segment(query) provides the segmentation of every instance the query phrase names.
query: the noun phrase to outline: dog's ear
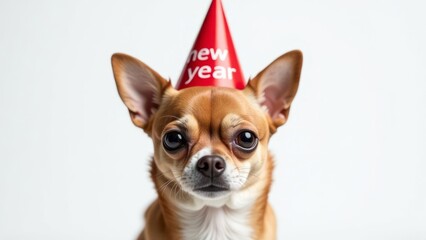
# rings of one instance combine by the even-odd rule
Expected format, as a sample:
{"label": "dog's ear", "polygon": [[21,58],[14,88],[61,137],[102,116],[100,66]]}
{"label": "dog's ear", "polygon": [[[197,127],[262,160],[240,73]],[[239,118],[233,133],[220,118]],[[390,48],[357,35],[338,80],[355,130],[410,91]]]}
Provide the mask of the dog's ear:
{"label": "dog's ear", "polygon": [[255,95],[262,107],[265,107],[270,117],[273,131],[278,127],[282,125],[287,121],[291,104],[296,94],[298,88],[302,65],[303,60],[302,51],[294,50],[279,57],[263,70],[252,80],[250,80],[245,89],[245,91]]}
{"label": "dog's ear", "polygon": [[119,94],[122,100],[128,109],[133,123],[137,126],[146,130],[147,126],[151,117],[158,109],[164,93],[167,88],[171,88],[171,84],[148,66],[142,62],[130,56],[116,52],[111,59],[114,76]]}

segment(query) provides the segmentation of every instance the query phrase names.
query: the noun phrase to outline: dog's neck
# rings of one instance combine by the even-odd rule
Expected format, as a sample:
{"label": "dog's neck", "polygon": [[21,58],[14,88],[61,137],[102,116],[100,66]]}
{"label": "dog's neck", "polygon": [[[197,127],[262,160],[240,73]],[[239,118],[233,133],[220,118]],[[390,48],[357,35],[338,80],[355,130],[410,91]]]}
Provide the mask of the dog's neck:
{"label": "dog's neck", "polygon": [[219,208],[206,206],[199,210],[190,210],[182,209],[178,212],[179,220],[182,226],[182,231],[183,239],[232,239],[251,240],[254,230],[251,226],[250,221],[250,214],[252,206],[248,206],[240,209],[233,209],[225,205]]}
{"label": "dog's neck", "polygon": [[264,176],[258,176],[257,180],[257,187],[235,193],[225,198],[211,201],[205,200],[194,199],[190,197],[180,189],[178,185],[172,184],[160,174],[153,160],[151,175],[154,181],[159,197],[159,203],[161,207],[165,226],[169,227],[172,235],[180,235],[182,240],[191,239],[239,239],[244,240],[255,239],[259,232],[261,232],[263,227],[269,189],[271,181],[272,163],[272,159],[267,160],[265,166]]}

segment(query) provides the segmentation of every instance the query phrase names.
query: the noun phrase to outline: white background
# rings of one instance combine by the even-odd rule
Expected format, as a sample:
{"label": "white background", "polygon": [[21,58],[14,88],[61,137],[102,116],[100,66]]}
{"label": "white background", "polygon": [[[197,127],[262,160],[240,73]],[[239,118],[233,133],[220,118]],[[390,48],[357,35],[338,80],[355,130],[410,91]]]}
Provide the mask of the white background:
{"label": "white background", "polygon": [[[408,240],[426,239],[426,26],[425,1],[372,1],[368,0],[346,1],[284,1],[224,0],[224,6],[242,67],[247,78],[254,75],[283,52],[298,48],[304,52],[305,59],[300,87],[288,122],[272,139],[271,148],[276,157],[275,181],[269,198],[278,216],[279,239],[370,240]],[[110,65],[110,55],[115,52],[124,52],[141,59],[166,77],[176,81],[210,3],[209,0],[159,1],[128,0],[118,1],[61,1],[51,0],[29,1],[1,0],[0,5],[0,239],[80,240],[107,239],[133,239],[141,228],[143,211],[156,195],[148,174],[148,160],[153,151],[149,138],[131,123],[126,110],[117,95]]]}

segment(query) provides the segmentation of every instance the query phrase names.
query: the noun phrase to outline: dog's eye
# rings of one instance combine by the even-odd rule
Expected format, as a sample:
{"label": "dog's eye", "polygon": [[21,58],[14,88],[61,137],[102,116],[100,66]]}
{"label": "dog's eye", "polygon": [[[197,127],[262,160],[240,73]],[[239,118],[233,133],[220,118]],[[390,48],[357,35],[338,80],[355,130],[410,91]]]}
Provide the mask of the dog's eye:
{"label": "dog's eye", "polygon": [[163,138],[163,145],[166,150],[172,152],[178,150],[186,145],[186,141],[182,134],[180,132],[176,131],[171,131],[167,133],[166,133]]}
{"label": "dog's eye", "polygon": [[235,144],[238,145],[236,146],[242,150],[247,151],[249,152],[254,150],[256,148],[258,141],[258,139],[254,133],[250,131],[243,131],[239,133],[235,140]]}

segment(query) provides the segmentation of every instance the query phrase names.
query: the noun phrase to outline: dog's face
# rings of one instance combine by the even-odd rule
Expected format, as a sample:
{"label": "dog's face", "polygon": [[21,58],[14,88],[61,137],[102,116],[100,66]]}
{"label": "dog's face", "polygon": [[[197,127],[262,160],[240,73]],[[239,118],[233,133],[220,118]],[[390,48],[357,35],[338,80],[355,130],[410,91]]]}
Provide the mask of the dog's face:
{"label": "dog's face", "polygon": [[299,51],[294,51],[281,56],[250,81],[244,90],[214,87],[194,87],[177,91],[158,74],[140,61],[123,54],[114,54],[112,60],[114,73],[120,95],[129,110],[132,121],[135,125],[144,129],[152,139],[154,144],[154,161],[162,176],[167,179],[166,184],[175,183],[189,196],[203,200],[220,199],[253,186],[264,171],[268,152],[268,140],[277,128],[286,122],[291,104],[297,90],[303,57]]}
{"label": "dog's face", "polygon": [[243,92],[232,89],[222,88],[211,88],[201,87],[175,91],[163,100],[165,104],[161,105],[153,121],[152,130],[155,149],[155,161],[160,170],[170,179],[175,179],[180,185],[183,190],[201,198],[213,198],[223,196],[239,190],[244,186],[249,174],[255,175],[262,166],[261,162],[265,157],[269,133],[268,123],[263,111],[254,98],[246,96]]}

